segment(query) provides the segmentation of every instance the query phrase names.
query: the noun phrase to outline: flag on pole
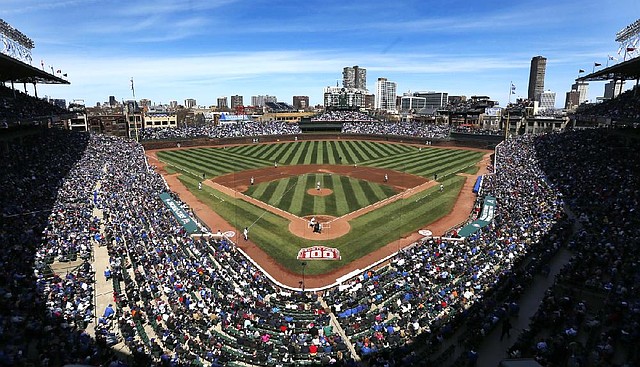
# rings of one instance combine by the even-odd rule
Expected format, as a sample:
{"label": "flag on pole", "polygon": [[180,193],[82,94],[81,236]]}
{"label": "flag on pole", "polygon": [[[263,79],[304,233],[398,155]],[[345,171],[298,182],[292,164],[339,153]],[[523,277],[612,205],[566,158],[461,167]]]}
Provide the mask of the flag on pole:
{"label": "flag on pole", "polygon": [[636,50],[636,48],[634,47],[627,47],[626,50],[628,52],[632,52]]}
{"label": "flag on pole", "polygon": [[603,65],[600,63],[594,62],[594,66],[597,67]]}
{"label": "flag on pole", "polygon": [[63,72],[59,69],[55,72],[57,73],[61,73]]}
{"label": "flag on pole", "polygon": [[131,78],[131,87],[132,93],[135,99],[134,81],[133,78]]}
{"label": "flag on pole", "polygon": [[41,65],[43,72],[44,70],[44,60],[41,59]]}
{"label": "flag on pole", "polygon": [[53,66],[50,66],[51,70],[51,73],[54,74],[54,70]]}
{"label": "flag on pole", "polygon": [[618,59],[610,55],[608,55],[608,58],[609,60],[618,61]]}
{"label": "flag on pole", "polygon": [[580,69],[579,68],[579,73],[584,73],[585,71],[586,70]]}
{"label": "flag on pole", "polygon": [[516,86],[512,83],[511,84],[511,94],[516,94],[515,89],[516,91]]}
{"label": "flag on pole", "polygon": [[67,77],[67,73],[64,73],[63,76],[66,77]]}

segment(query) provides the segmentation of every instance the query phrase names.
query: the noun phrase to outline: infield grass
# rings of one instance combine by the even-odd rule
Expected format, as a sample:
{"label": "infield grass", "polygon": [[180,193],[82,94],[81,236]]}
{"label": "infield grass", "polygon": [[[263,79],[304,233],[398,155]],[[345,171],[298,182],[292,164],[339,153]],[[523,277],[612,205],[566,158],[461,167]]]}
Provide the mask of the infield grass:
{"label": "infield grass", "polygon": [[[308,174],[271,181],[249,187],[245,194],[300,217],[319,214],[339,217],[397,194],[392,187],[371,182],[334,174],[317,173],[319,174]],[[333,191],[328,196],[315,196],[307,193],[308,190],[315,191],[317,182],[321,182],[321,187]]]}

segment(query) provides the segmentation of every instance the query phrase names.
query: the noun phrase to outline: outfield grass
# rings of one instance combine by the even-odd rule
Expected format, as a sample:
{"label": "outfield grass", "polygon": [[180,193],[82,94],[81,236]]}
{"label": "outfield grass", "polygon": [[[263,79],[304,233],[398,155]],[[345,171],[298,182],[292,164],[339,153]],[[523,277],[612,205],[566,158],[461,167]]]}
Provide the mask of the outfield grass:
{"label": "outfield grass", "polygon": [[[318,173],[316,174],[308,174],[271,181],[249,187],[245,194],[300,217],[312,215],[328,215],[338,217],[385,199],[396,194],[395,190],[390,186],[334,174]],[[317,181],[321,183],[321,188],[333,190],[332,194],[325,196],[317,196],[306,194],[307,190],[315,190]]]}
{"label": "outfield grass", "polygon": [[[419,150],[416,146],[362,141],[302,141],[276,144],[256,144],[227,147],[199,148],[158,152],[158,158],[165,162],[171,171],[182,173],[181,180],[198,198],[209,205],[235,228],[250,226],[250,238],[277,261],[294,272],[302,272],[296,257],[299,248],[320,244],[341,249],[342,261],[321,261],[309,262],[305,272],[310,275],[326,273],[377,249],[446,215],[452,208],[465,180],[455,173],[474,173],[478,170],[474,166],[485,153],[474,151],[425,147]],[[411,198],[399,200],[350,221],[351,233],[327,243],[304,240],[289,233],[287,220],[244,201],[227,196],[207,186],[197,191],[197,184],[203,172],[208,178],[255,168],[272,167],[275,161],[280,165],[319,164],[351,164],[391,169],[430,178],[438,174],[438,181],[444,184],[445,190],[441,193],[434,187]],[[394,192],[387,192],[388,187],[337,175],[322,175],[323,187],[334,188],[341,184],[341,190],[336,189],[333,202],[306,194],[306,189],[314,187],[320,176],[310,174],[260,184],[250,189],[248,194],[300,216],[335,210],[336,216],[353,211],[357,204],[363,206],[382,197],[391,196]]]}

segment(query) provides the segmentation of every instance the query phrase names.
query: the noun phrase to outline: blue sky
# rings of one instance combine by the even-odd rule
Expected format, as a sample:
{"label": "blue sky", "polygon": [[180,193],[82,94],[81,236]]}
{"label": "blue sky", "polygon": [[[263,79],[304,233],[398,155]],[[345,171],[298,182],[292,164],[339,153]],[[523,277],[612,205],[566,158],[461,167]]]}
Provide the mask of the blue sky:
{"label": "blue sky", "polygon": [[[38,86],[38,94],[70,100],[83,98],[88,106],[106,100],[113,94],[118,100],[131,99],[130,79],[134,77],[136,97],[150,99],[157,104],[194,97],[199,105],[213,105],[220,96],[243,95],[247,105],[253,95],[273,95],[290,104],[293,95],[309,95],[311,104],[322,104],[322,89],[341,80],[342,67],[358,65],[367,69],[367,86],[373,93],[378,76],[398,83],[398,95],[408,91],[429,90],[447,92],[451,95],[487,95],[505,105],[509,97],[510,81],[517,87],[515,97],[526,97],[530,62],[533,56],[542,55],[548,58],[545,88],[556,92],[556,107],[564,106],[565,95],[581,68],[590,73],[595,61],[606,66],[609,54],[619,59],[615,33],[640,17],[640,2],[636,0],[616,0],[614,6],[600,0],[479,1],[429,0],[310,1],[160,0],[93,1],[89,0],[0,0],[0,17],[35,41],[33,65],[40,68],[40,60],[68,74],[71,85]],[[603,95],[604,83],[590,84],[589,100]]]}

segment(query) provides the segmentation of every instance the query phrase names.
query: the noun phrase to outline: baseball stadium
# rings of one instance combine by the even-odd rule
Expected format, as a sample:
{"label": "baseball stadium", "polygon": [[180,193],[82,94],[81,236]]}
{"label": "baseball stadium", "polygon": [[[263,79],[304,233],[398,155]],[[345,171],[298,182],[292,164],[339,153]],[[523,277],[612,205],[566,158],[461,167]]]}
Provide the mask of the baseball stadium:
{"label": "baseball stadium", "polygon": [[[640,169],[638,124],[640,115],[640,58],[633,58],[580,77],[581,81],[636,80],[636,86],[612,99],[578,108],[562,128],[549,127],[531,134],[526,116],[515,118],[526,106],[513,106],[498,130],[469,132],[469,124],[452,122],[463,113],[449,110],[449,121],[386,121],[362,111],[347,109],[319,111],[300,121],[243,121],[147,130],[126,115],[101,117],[100,131],[71,129],[79,110],[61,108],[14,88],[14,84],[69,84],[68,80],[34,67],[14,56],[0,54],[0,140],[2,184],[0,315],[0,366],[474,366],[631,366],[640,364],[640,302],[639,231]],[[3,35],[25,48],[30,45],[13,29]],[[117,124],[127,133],[114,133]]]}

